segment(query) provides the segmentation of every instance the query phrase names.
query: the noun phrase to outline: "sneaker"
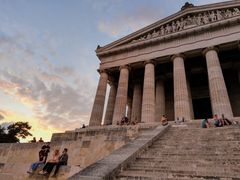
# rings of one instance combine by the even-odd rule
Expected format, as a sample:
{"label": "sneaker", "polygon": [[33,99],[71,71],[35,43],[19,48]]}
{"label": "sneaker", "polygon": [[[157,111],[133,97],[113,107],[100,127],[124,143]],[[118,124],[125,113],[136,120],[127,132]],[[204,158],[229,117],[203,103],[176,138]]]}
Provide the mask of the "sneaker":
{"label": "sneaker", "polygon": [[41,171],[38,172],[39,175],[43,175],[47,174],[47,172]]}
{"label": "sneaker", "polygon": [[34,172],[32,170],[28,170],[27,173],[32,174]]}

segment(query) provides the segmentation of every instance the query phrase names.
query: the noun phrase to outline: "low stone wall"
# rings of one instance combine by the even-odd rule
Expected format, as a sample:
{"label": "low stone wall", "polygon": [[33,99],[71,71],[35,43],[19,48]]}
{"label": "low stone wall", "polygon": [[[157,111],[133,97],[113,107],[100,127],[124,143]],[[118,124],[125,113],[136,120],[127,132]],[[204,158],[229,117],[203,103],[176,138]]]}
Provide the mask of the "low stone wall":
{"label": "low stone wall", "polygon": [[[156,127],[156,125],[138,125],[134,126],[113,126],[93,127],[89,128],[81,129],[76,132],[70,132],[53,134],[50,146],[51,146],[51,152],[48,157],[52,157],[52,152],[56,149],[60,149],[61,152],[64,148],[68,148],[69,158],[68,164],[71,166],[76,166],[82,168],[84,168],[108,155],[113,151],[119,148],[127,143],[131,140],[134,139],[145,129]],[[17,174],[25,174],[30,164],[38,159],[38,152],[43,144],[44,143],[11,143],[9,144],[0,144],[0,164],[2,164],[0,171],[0,180],[1,178],[1,174],[8,173],[12,174],[11,169],[15,171],[18,165],[21,166]]]}

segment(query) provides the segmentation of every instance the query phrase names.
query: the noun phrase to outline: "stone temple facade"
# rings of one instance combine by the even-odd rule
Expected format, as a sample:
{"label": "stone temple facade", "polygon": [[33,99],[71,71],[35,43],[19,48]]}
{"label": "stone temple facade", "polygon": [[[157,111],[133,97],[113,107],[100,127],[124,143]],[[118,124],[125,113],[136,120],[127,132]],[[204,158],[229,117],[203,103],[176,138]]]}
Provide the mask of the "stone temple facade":
{"label": "stone temple facade", "polygon": [[166,114],[170,120],[184,117],[187,121],[195,119],[210,118],[215,114],[219,115],[224,114],[226,118],[231,118],[240,116],[240,1],[235,0],[207,5],[197,6],[187,3],[182,7],[181,11],[163,19],[109,44],[103,47],[97,46],[96,53],[101,62],[99,69],[100,76],[89,124],[91,126],[96,126],[101,125],[104,112],[104,104],[107,97],[106,91],[108,83],[110,88],[103,125],[117,124],[123,116],[127,116],[132,121],[149,123],[159,121],[162,115]]}

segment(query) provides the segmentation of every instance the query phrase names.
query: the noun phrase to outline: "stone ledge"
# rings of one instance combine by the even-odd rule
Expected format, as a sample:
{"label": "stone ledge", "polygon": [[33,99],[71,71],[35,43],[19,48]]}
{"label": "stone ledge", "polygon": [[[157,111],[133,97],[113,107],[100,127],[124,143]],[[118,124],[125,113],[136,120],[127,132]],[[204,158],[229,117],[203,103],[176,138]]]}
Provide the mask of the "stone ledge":
{"label": "stone ledge", "polygon": [[138,134],[139,131],[156,128],[160,123],[140,123],[136,125],[121,125],[123,126],[118,125],[98,126],[89,127],[78,129],[77,129],[74,131],[67,131],[64,133],[55,133],[52,135],[51,142],[70,141],[79,139],[82,136],[93,136],[101,134],[107,135],[111,135],[112,132],[113,134],[120,133],[126,133],[126,136],[128,132],[135,132],[135,134]]}
{"label": "stone ledge", "polygon": [[74,180],[79,179],[83,180],[94,179],[113,179],[118,172],[119,172],[124,168],[133,160],[143,151],[147,149],[156,139],[168,130],[169,126],[169,125],[164,127],[162,126],[158,126],[154,129],[149,130],[144,132],[138,137],[122,147],[114,151],[113,153],[106,157],[91,165],[69,178],[69,180]]}

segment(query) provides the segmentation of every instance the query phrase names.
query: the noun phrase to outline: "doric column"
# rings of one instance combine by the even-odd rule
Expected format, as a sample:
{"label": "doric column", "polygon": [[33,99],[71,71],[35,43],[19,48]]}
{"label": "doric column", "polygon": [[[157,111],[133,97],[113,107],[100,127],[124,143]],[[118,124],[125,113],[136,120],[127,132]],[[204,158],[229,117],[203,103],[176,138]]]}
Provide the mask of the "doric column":
{"label": "doric column", "polygon": [[149,122],[154,122],[155,120],[155,69],[153,61],[147,61],[145,64],[145,71],[144,78],[143,93],[142,106],[141,121],[146,123]]}
{"label": "doric column", "polygon": [[136,83],[135,81],[133,92],[133,96],[132,109],[131,120],[137,122],[141,122],[141,117],[142,101],[142,85],[138,80]]}
{"label": "doric column", "polygon": [[132,99],[129,98],[127,102],[128,109],[127,112],[127,116],[130,122],[131,120],[132,106]]}
{"label": "doric column", "polygon": [[191,115],[191,119],[194,119],[194,114],[193,107],[192,98],[190,84],[189,79],[187,79],[187,84],[189,99],[190,109]]}
{"label": "doric column", "polygon": [[115,104],[113,118],[113,124],[117,124],[118,121],[121,121],[122,117],[124,117],[126,112],[127,99],[128,93],[128,89],[129,71],[129,67],[127,66],[121,66],[120,69],[120,75],[119,79],[117,92]]}
{"label": "doric column", "polygon": [[233,117],[233,114],[228,94],[223,75],[221,67],[218,56],[218,52],[217,48],[211,47],[206,49],[205,49],[203,53],[205,54],[207,66],[209,85],[210,94],[212,109],[213,115],[216,114],[219,116],[222,114],[229,118]]}
{"label": "doric column", "polygon": [[94,102],[90,119],[89,126],[97,126],[101,125],[103,114],[104,104],[106,92],[108,78],[108,74],[104,71],[100,71],[100,77],[96,94]]}
{"label": "doric column", "polygon": [[113,82],[108,83],[110,84],[110,90],[109,95],[108,102],[106,110],[106,112],[104,120],[104,125],[110,125],[112,124],[113,116],[115,102],[116,98],[117,88],[117,84]]}
{"label": "doric column", "polygon": [[164,85],[164,81],[163,77],[159,77],[157,78],[156,79],[156,99],[155,116],[155,120],[156,122],[160,122],[161,117],[165,114],[165,96]]}
{"label": "doric column", "polygon": [[174,82],[174,108],[175,120],[177,117],[181,118],[185,117],[185,120],[190,120],[191,118],[191,114],[189,97],[187,85],[185,69],[184,62],[184,56],[180,54],[176,55],[175,54],[172,58],[173,62]]}

